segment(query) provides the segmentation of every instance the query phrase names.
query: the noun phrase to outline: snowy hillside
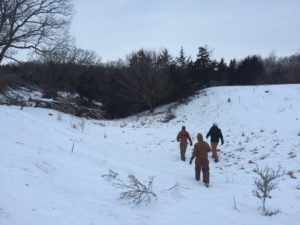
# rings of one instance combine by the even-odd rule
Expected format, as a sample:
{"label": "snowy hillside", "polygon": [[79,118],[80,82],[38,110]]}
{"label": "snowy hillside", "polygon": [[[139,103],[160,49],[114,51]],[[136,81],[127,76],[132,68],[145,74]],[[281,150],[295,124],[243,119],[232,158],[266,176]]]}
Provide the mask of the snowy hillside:
{"label": "snowy hillside", "polygon": [[[282,85],[276,86],[223,87],[208,89],[192,99],[187,104],[166,106],[158,109],[156,113],[151,115],[146,114],[115,121],[86,121],[51,110],[0,106],[0,225],[7,225],[153,225],[214,224],[249,225],[300,225],[300,85]],[[196,182],[194,178],[194,166],[180,160],[178,143],[174,140],[182,125],[186,125],[195,143],[197,133],[206,134],[213,122],[217,122],[222,130],[225,141],[219,153],[220,163],[214,163],[209,154],[211,188],[206,188],[202,182]],[[150,176],[154,176],[153,190],[158,198],[148,206],[134,207],[127,202],[118,199],[121,190],[113,187],[111,183],[102,177],[110,169],[117,172],[120,179],[126,181],[129,174],[134,174],[140,181],[146,181]],[[271,217],[261,215],[260,203],[252,194],[255,166],[252,162],[257,163],[260,167],[269,166],[276,169],[280,164],[287,173],[280,179],[279,188],[273,192],[273,198],[267,201],[267,208],[272,209],[279,209],[280,213]],[[165,123],[161,122],[171,113],[177,117]],[[181,187],[169,190],[177,181]],[[187,148],[187,159],[191,154],[191,147]],[[236,210],[234,206],[234,198],[236,203]]]}

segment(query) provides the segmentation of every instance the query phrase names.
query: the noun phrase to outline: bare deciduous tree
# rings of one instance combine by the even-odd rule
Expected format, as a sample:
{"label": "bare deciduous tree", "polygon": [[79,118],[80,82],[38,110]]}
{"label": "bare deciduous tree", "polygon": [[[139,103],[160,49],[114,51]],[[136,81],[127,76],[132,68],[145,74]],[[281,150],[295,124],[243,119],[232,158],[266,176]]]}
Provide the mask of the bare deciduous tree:
{"label": "bare deciduous tree", "polygon": [[61,49],[58,49],[52,52],[48,53],[42,55],[40,59],[43,62],[49,63],[49,62],[61,64],[75,64],[84,66],[99,65],[101,62],[101,57],[99,57],[95,51],[91,50],[87,50],[75,47],[66,42],[65,47]]}
{"label": "bare deciduous tree", "polygon": [[124,100],[147,106],[152,113],[156,105],[163,101],[166,96],[170,93],[170,79],[169,74],[165,73],[165,69],[162,64],[163,62],[166,66],[168,62],[164,62],[161,57],[164,52],[162,52],[160,56],[157,56],[156,52],[152,51],[147,51],[142,49],[137,52],[130,54],[127,59],[128,61],[128,69],[127,74],[123,75],[118,83],[120,84],[119,97]]}
{"label": "bare deciduous tree", "polygon": [[257,164],[254,172],[258,175],[254,182],[254,188],[252,191],[253,195],[262,201],[263,211],[264,215],[272,215],[273,213],[267,211],[265,206],[266,202],[266,200],[272,197],[271,194],[272,190],[276,189],[278,184],[278,179],[284,174],[279,166],[277,170],[275,170],[267,166],[262,169],[260,169]]}
{"label": "bare deciduous tree", "polygon": [[69,23],[73,12],[73,5],[71,4],[71,0],[0,0],[0,64],[4,58],[18,61],[14,56],[18,50],[32,50],[37,53],[48,52],[59,47],[64,42],[68,32]]}

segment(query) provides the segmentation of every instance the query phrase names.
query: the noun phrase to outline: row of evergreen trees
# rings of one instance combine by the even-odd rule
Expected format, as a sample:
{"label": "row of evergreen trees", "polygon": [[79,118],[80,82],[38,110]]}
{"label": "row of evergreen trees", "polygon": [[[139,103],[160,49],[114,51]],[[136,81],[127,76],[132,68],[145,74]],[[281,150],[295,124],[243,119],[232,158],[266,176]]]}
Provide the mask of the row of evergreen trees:
{"label": "row of evergreen trees", "polygon": [[103,103],[105,111],[112,117],[122,117],[148,109],[152,112],[156,106],[174,101],[181,101],[192,95],[198,90],[211,86],[230,85],[246,85],[292,83],[300,83],[300,55],[296,54],[288,57],[278,58],[273,54],[264,59],[255,55],[247,57],[239,61],[233,59],[227,64],[224,59],[217,60],[213,59],[211,51],[205,46],[200,46],[195,61],[187,56],[182,47],[177,57],[172,57],[166,48],[159,52],[150,50],[141,49],[128,55],[126,59],[102,64],[96,54],[90,51],[67,50],[42,57],[37,60],[16,65],[6,65],[0,67],[0,90],[8,86],[33,85],[40,87],[46,97],[55,97],[58,91],[73,93],[78,93],[81,100],[86,100],[85,104],[90,104],[94,101],[99,101]]}

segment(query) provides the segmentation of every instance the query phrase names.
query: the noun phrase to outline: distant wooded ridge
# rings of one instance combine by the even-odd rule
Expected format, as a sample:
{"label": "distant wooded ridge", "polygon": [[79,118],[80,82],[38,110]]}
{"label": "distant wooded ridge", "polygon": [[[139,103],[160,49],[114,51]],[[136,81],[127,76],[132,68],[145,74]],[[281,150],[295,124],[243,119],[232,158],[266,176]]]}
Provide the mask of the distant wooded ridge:
{"label": "distant wooded ridge", "polygon": [[172,56],[167,49],[157,51],[142,49],[133,52],[124,59],[103,63],[95,52],[76,48],[74,47],[43,54],[36,59],[28,62],[7,64],[0,66],[0,91],[4,92],[8,87],[33,86],[40,88],[46,98],[55,98],[60,91],[72,94],[78,94],[80,102],[88,106],[94,101],[101,102],[106,113],[112,118],[117,118],[131,115],[146,110],[153,111],[157,106],[176,101],[182,102],[197,91],[207,87],[217,86],[238,85],[280,84],[295,83],[300,83],[300,53],[285,57],[277,57],[274,53],[265,58],[253,54],[241,60],[232,59],[227,64],[224,59],[218,60],[212,58],[211,50],[206,46],[200,46],[195,61],[185,54],[184,47],[180,49],[178,56]]}

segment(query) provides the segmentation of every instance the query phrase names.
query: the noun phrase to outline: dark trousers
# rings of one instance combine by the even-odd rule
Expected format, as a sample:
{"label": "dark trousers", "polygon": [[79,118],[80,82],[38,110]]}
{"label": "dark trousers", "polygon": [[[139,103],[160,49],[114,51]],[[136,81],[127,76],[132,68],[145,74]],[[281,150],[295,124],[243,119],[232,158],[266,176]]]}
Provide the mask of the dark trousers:
{"label": "dark trousers", "polygon": [[202,170],[203,178],[203,182],[205,183],[209,183],[209,163],[208,159],[200,159],[196,161],[195,172],[195,178],[198,182],[200,179],[200,175]]}

